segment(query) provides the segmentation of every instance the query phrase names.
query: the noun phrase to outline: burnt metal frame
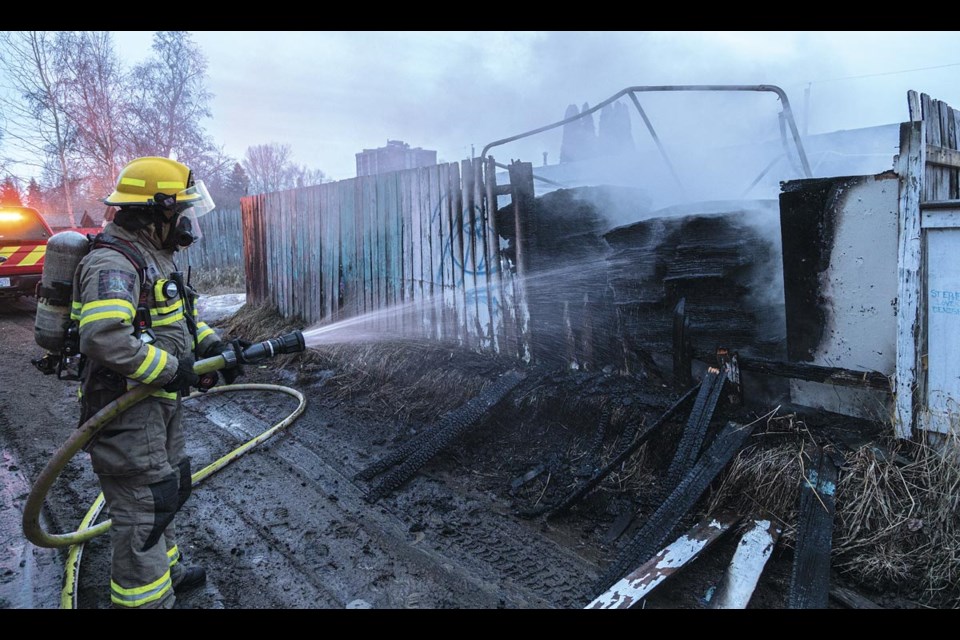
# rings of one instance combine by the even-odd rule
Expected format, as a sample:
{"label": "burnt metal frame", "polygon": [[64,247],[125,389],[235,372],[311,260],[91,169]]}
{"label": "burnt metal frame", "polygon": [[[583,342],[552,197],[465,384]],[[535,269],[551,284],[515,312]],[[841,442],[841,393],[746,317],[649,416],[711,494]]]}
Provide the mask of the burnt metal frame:
{"label": "burnt metal frame", "polygon": [[[682,189],[683,184],[676,172],[667,152],[647,115],[642,107],[636,94],[652,92],[699,91],[722,91],[771,92],[777,95],[782,105],[781,115],[789,127],[806,178],[812,177],[812,173],[786,93],[780,87],[773,85],[660,85],[656,86],[631,86],[622,90],[605,100],[575,116],[519,134],[488,143],[481,152],[481,156],[486,159],[489,149],[571,123],[595,112],[625,96],[629,96],[650,134],[673,177]],[[747,193],[772,167],[772,162],[747,189]],[[789,152],[784,135],[785,154]]]}

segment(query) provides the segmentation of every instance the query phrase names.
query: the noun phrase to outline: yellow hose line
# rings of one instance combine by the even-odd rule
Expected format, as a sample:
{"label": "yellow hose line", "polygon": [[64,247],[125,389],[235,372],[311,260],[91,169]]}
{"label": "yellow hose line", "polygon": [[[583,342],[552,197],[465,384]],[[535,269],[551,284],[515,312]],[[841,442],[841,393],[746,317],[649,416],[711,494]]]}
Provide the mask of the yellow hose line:
{"label": "yellow hose line", "polygon": [[[22,517],[23,531],[26,538],[38,547],[55,548],[79,544],[105,532],[110,525],[108,521],[82,531],[54,535],[44,530],[40,521],[41,512],[46,496],[62,470],[77,453],[107,424],[116,417],[157,390],[157,386],[142,384],[134,387],[105,406],[75,430],[51,457],[36,479],[24,504]],[[194,365],[194,372],[200,375],[221,369],[227,364],[222,354],[198,361]]]}
{"label": "yellow hose line", "polygon": [[[289,387],[267,384],[247,383],[213,387],[205,393],[195,392],[183,400],[206,396],[213,393],[240,391],[279,391],[295,397],[298,401],[298,406],[282,421],[200,470],[191,475],[192,485],[196,486],[204,479],[218,471],[290,424],[305,411],[306,400],[302,393]],[[61,609],[76,609],[75,596],[77,592],[79,579],[79,566],[84,546],[89,537],[80,536],[83,540],[70,546],[66,561],[64,585],[61,592]],[[78,534],[87,531],[100,513],[104,505],[104,498],[101,492],[84,517],[77,531]],[[97,526],[104,532],[109,528],[110,520]]]}

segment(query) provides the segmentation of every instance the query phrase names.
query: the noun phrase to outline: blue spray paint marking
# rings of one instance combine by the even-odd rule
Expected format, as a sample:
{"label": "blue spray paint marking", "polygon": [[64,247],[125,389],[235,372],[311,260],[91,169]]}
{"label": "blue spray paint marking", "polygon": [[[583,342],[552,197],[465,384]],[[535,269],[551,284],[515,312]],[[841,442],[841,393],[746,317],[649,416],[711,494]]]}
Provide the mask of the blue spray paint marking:
{"label": "blue spray paint marking", "polygon": [[816,470],[811,469],[807,478],[808,485],[813,489],[829,496],[835,495],[836,486],[834,482],[820,479],[816,471]]}
{"label": "blue spray paint marking", "polygon": [[932,289],[929,292],[931,313],[956,315],[960,315],[960,291]]}
{"label": "blue spray paint marking", "polygon": [[[500,266],[492,264],[488,269],[487,256],[482,253],[478,253],[474,268],[468,268],[474,246],[483,246],[485,233],[495,237],[492,228],[485,226],[478,226],[468,222],[464,211],[460,211],[456,217],[455,224],[459,226],[464,240],[464,260],[458,260],[453,249],[453,238],[449,230],[441,248],[440,260],[442,264],[449,257],[455,267],[455,272],[461,272],[465,275],[482,276],[495,274]],[[433,211],[431,218],[431,226],[438,224],[446,196],[443,196]],[[434,276],[438,280],[442,278],[443,272],[441,265]],[[454,282],[454,286],[464,286],[464,280],[462,276],[459,281]],[[474,243],[469,242],[472,234],[476,239]],[[474,204],[474,211],[479,212],[480,208]],[[474,219],[482,217],[476,214]]]}

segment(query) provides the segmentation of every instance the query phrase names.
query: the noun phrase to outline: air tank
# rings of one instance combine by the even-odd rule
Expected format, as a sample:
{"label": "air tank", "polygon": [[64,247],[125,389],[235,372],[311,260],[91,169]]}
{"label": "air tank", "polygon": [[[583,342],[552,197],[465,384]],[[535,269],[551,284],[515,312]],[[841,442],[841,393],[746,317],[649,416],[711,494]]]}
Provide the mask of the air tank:
{"label": "air tank", "polygon": [[89,242],[86,236],[75,231],[63,231],[53,235],[48,240],[40,284],[37,291],[37,308],[35,322],[35,339],[37,344],[52,353],[59,353],[64,345],[65,332],[70,320],[72,290],[74,273],[80,261],[89,252]]}

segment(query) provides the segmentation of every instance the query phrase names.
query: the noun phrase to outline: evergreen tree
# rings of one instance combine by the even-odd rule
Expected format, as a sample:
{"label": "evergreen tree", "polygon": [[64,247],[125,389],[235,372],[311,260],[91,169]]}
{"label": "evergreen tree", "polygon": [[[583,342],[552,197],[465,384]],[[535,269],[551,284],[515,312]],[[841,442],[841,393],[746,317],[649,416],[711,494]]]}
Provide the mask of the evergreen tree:
{"label": "evergreen tree", "polygon": [[602,156],[609,155],[616,153],[618,145],[615,119],[615,112],[616,104],[612,105],[608,104],[601,108],[598,129],[597,148],[598,154]]}
{"label": "evergreen tree", "polygon": [[616,103],[614,109],[612,123],[615,125],[617,148],[618,153],[630,152],[635,150],[635,143],[633,137],[629,110],[627,106],[621,103]]}
{"label": "evergreen tree", "polygon": [[11,177],[8,175],[0,187],[0,206],[23,206],[19,190]]}
{"label": "evergreen tree", "polygon": [[240,162],[236,162],[227,178],[225,188],[226,192],[232,197],[238,200],[242,197],[248,194],[250,186],[250,180],[244,168]]}
{"label": "evergreen tree", "polygon": [[42,212],[43,210],[43,200],[40,187],[35,178],[31,178],[27,189],[26,202],[26,206],[30,207]]}
{"label": "evergreen tree", "polygon": [[620,154],[636,149],[632,136],[629,112],[626,105],[618,102],[611,105],[606,105],[600,110],[599,127],[597,141],[597,154],[602,155]]}

